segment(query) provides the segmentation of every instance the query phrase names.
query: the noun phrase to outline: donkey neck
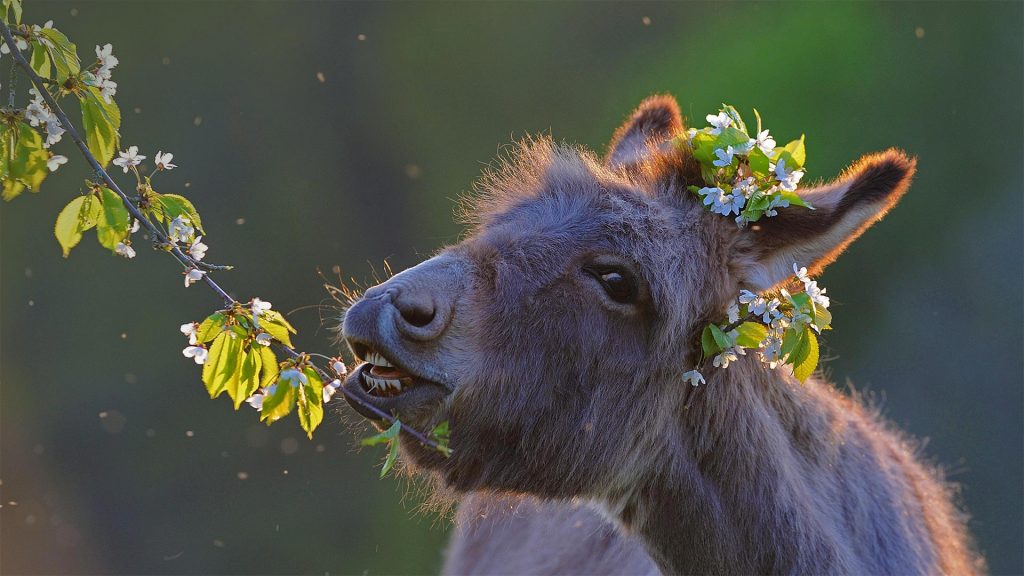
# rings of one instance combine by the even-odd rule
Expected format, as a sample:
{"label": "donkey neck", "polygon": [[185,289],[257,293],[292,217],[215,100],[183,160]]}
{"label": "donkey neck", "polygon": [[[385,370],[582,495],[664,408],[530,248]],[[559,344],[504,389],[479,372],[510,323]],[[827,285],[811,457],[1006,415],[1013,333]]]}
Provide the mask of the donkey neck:
{"label": "donkey neck", "polygon": [[836,570],[836,559],[820,519],[810,503],[814,501],[814,469],[826,467],[827,451],[821,445],[829,434],[827,393],[812,381],[803,386],[793,380],[786,367],[771,371],[755,358],[745,357],[725,370],[713,369],[706,385],[691,391],[680,407],[679,428],[666,436],[666,461],[653,467],[651,475],[614,511],[622,523],[641,538],[664,573],[830,572]]}

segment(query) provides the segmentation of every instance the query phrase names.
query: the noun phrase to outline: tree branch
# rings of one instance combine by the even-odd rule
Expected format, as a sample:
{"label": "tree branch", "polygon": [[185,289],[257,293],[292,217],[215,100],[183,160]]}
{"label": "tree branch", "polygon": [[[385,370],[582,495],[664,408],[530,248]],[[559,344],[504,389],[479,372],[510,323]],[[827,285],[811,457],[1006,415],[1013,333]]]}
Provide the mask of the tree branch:
{"label": "tree branch", "polygon": [[[18,48],[14,39],[13,34],[28,38],[28,33],[19,29],[14,32],[4,22],[0,21],[0,32],[16,63],[23,69],[46,103],[57,116],[62,127],[72,139],[97,176],[109,188],[117,194],[133,218],[139,221],[160,244],[165,244],[170,247],[169,252],[186,268],[197,268],[201,269],[222,268],[203,264],[185,253],[148,219],[120,188],[91,152],[73,124],[44,85],[45,81],[35,73]],[[395,423],[395,417],[366,402],[343,387],[338,388],[348,399],[352,400],[389,423]],[[203,282],[220,297],[227,307],[232,307],[236,302],[226,291],[211,278],[209,274],[203,274]],[[438,444],[419,431],[401,424],[402,431],[430,448],[441,451]],[[300,353],[278,342],[275,346],[281,353],[293,359],[300,358]],[[310,362],[325,384],[335,379],[314,363]]]}

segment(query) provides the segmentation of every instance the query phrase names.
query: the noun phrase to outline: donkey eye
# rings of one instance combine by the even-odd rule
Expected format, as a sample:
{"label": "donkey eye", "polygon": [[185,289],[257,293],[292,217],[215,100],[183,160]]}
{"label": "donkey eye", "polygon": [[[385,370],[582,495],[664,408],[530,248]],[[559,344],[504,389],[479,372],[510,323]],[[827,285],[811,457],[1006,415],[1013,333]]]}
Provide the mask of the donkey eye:
{"label": "donkey eye", "polygon": [[615,268],[599,267],[601,268],[591,268],[585,269],[588,273],[600,282],[603,288],[610,298],[614,301],[621,304],[629,304],[635,302],[638,293],[636,282],[632,274],[627,270]]}

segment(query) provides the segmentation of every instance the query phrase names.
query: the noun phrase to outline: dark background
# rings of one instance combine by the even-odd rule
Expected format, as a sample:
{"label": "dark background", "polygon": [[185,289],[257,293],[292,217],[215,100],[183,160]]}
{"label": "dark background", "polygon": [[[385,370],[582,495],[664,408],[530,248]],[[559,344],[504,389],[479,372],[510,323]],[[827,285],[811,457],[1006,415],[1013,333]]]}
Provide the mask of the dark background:
{"label": "dark background", "polygon": [[[973,518],[971,527],[995,573],[1021,573],[1022,567],[1022,69],[1022,4],[1014,2],[631,4],[522,3],[452,4],[265,2],[27,2],[25,22],[56,21],[91,62],[95,43],[114,43],[124,144],[138,144],[151,160],[156,150],[173,151],[180,168],[155,180],[159,191],[187,193],[204,216],[212,261],[237,265],[218,278],[241,299],[257,295],[292,313],[299,348],[331,353],[336,311],[318,307],[325,297],[317,270],[368,281],[386,258],[398,270],[459,237],[452,201],[504,145],[527,133],[544,132],[600,150],[627,113],[651,92],[671,92],[697,121],[727,100],[748,116],[755,105],[780,141],[807,134],[810,179],[831,178],[861,154],[897,145],[918,156],[919,175],[903,203],[824,274],[835,316],[825,367],[833,381],[869,390],[895,425],[928,442],[923,453],[950,471]],[[267,429],[247,406],[236,414],[225,399],[208,400],[195,365],[181,356],[180,323],[203,318],[219,302],[204,287],[183,288],[176,265],[138,241],[139,257],[128,262],[104,253],[90,234],[66,261],[51,234],[54,217],[89,175],[67,137],[55,149],[73,159],[34,194],[0,206],[2,348],[1,560],[4,573],[426,573],[438,570],[449,522],[416,509],[422,500],[406,481],[376,479],[382,450],[357,450],[355,439],[367,430],[346,408],[328,418],[312,442],[305,439],[294,417]],[[10,57],[0,60],[5,87]]]}

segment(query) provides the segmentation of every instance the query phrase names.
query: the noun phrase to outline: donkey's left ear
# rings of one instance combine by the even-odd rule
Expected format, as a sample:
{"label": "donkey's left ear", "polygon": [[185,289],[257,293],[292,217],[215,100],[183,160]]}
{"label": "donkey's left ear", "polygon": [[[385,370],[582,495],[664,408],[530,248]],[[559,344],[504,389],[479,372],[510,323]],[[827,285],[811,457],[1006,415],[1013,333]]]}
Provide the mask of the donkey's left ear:
{"label": "donkey's left ear", "polygon": [[656,145],[673,137],[683,130],[683,123],[679,107],[675,99],[668,95],[655,95],[645,99],[622,126],[615,131],[604,163],[611,168],[621,168],[636,164],[656,150]]}
{"label": "donkey's left ear", "polygon": [[916,160],[894,148],[883,152],[865,156],[845,171],[843,175],[831,183],[816,188],[797,190],[798,195],[813,206],[814,210],[794,206],[778,209],[778,216],[760,219],[741,233],[733,261],[743,286],[755,291],[767,290],[791,277],[794,263],[807,267],[811,274],[816,274],[837,258],[848,245],[892,208],[907,190],[915,171]]}

